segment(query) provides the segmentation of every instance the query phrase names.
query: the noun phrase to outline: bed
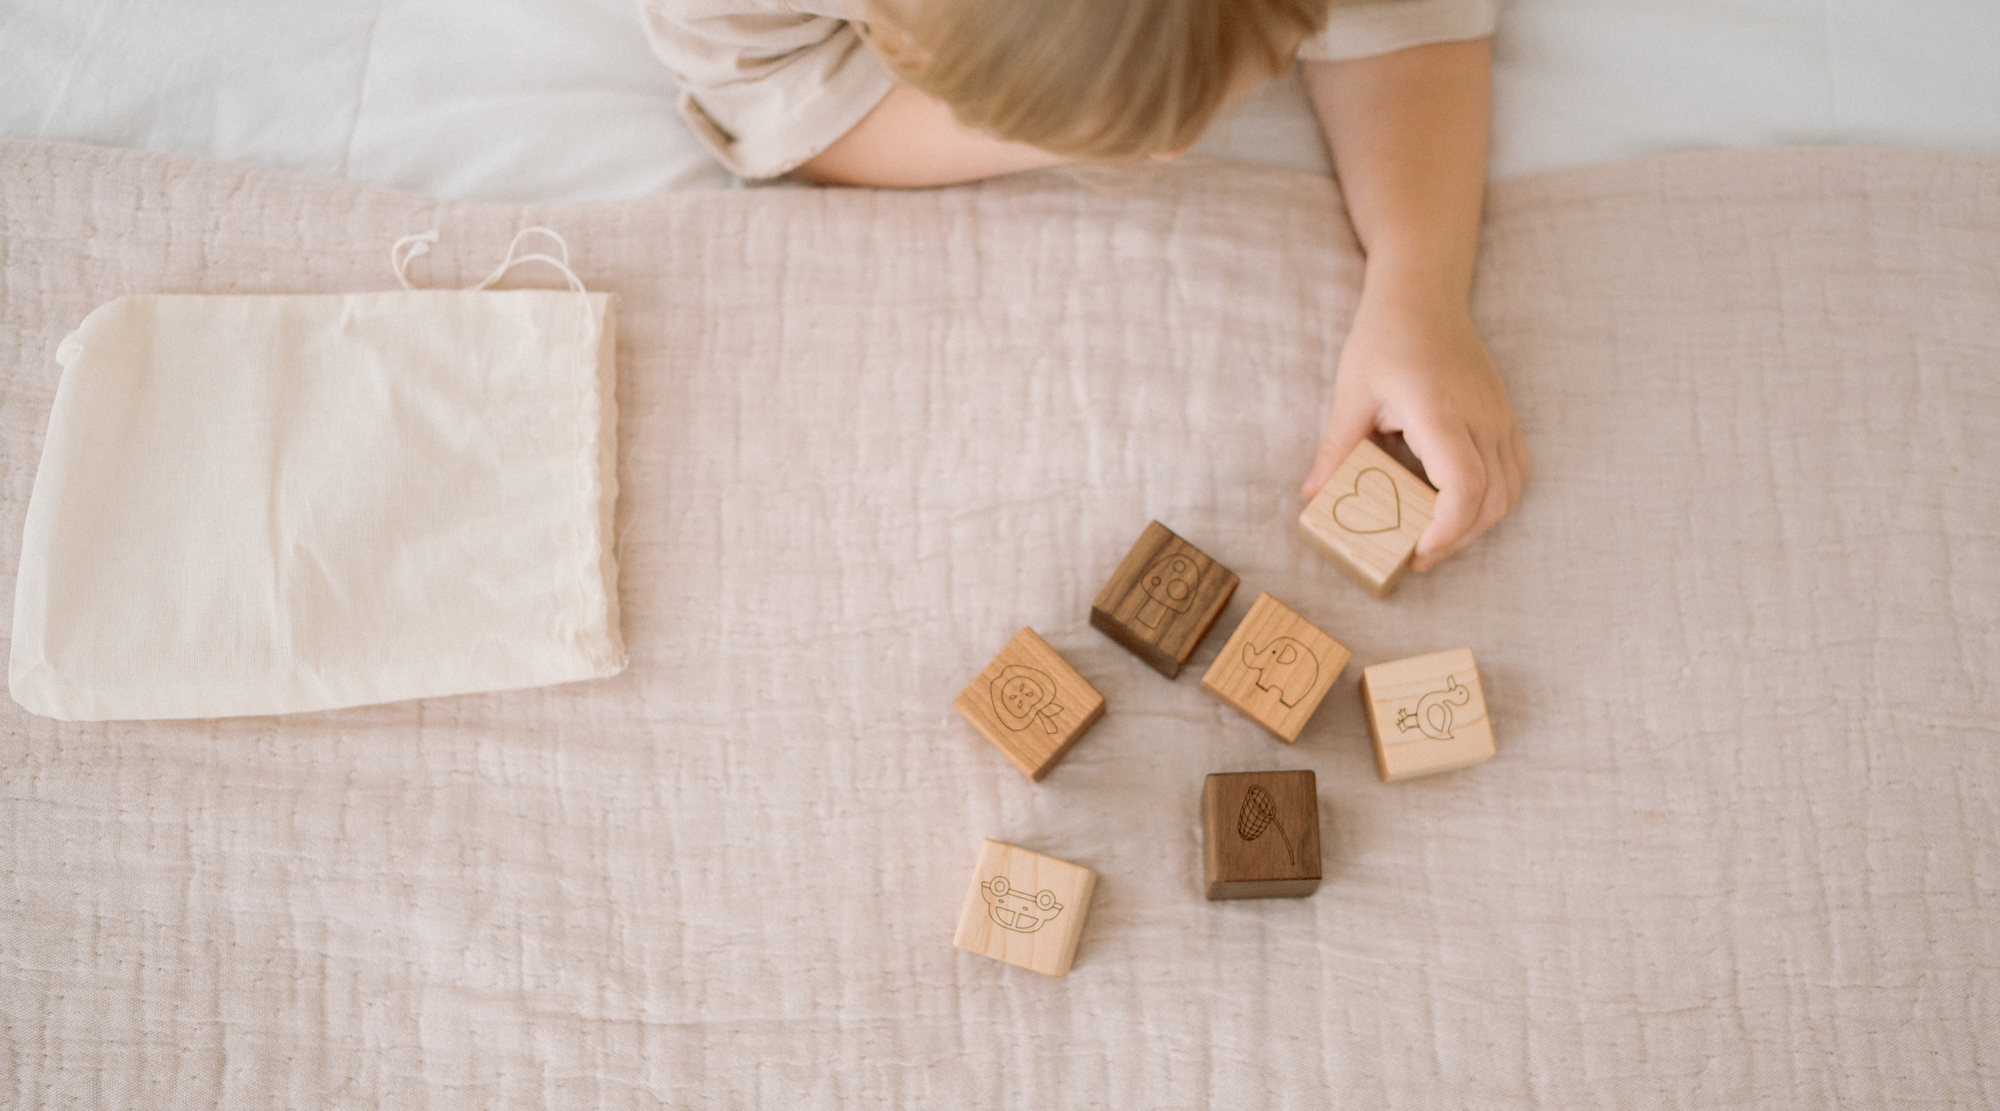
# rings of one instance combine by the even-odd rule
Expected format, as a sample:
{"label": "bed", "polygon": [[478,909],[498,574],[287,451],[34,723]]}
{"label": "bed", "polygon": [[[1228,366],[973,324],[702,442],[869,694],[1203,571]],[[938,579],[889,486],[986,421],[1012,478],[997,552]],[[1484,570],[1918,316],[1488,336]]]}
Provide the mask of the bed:
{"label": "bed", "polygon": [[[198,155],[270,165],[432,196],[513,201],[608,199],[733,184],[678,121],[671,76],[647,49],[631,0],[384,0],[344,5],[177,0],[140,6],[97,0],[57,3],[0,2],[0,135]],[[1681,150],[1862,143],[1975,153],[2000,153],[2000,71],[1990,61],[2000,42],[2000,8],[1980,0],[1915,0],[1894,4],[1799,0],[1508,0],[1496,43],[1496,178]],[[1324,173],[1329,164],[1299,82],[1269,84],[1200,148],[1215,155]]]}
{"label": "bed", "polygon": [[[126,291],[297,292],[386,288],[391,241],[436,226],[425,283],[470,284],[523,224],[560,229],[587,285],[619,294],[620,597],[630,668],[605,681],[276,718],[65,725],[0,706],[0,1089],[17,1106],[1250,1108],[1984,1106],[2000,1101],[1993,1018],[2000,1005],[2000,539],[2000,160],[1971,133],[1874,136],[1895,145],[1663,152],[1632,131],[1594,153],[1578,144],[1492,186],[1475,306],[1537,450],[1538,480],[1519,512],[1465,556],[1374,601],[1298,539],[1296,479],[1316,444],[1326,376],[1357,294],[1361,264],[1331,179],[1209,152],[1112,191],[1049,172],[938,192],[670,189],[661,163],[569,177],[559,146],[493,144],[445,182],[415,120],[328,125],[341,143],[246,120],[220,88],[203,135],[19,134],[0,153],[0,589],[10,589],[62,336],[92,307]],[[1165,522],[1243,577],[1222,632],[1268,590],[1341,639],[1356,661],[1292,747],[1198,689],[1219,634],[1170,682],[1088,625],[1089,602],[1149,519]],[[1313,898],[1207,903],[1197,806],[1205,773],[1310,768],[1319,781],[1326,881]],[[1500,752],[1482,767],[1391,786],[1376,781],[1354,669],[1460,644],[1476,649]],[[983,837],[1082,863],[1101,875],[1072,972],[1056,980],[954,950],[949,943]],[[1021,626],[1033,626],[1107,697],[1107,715],[1039,784],[1028,781],[951,710],[951,700]],[[350,41],[341,11],[271,31],[244,5],[244,42]],[[1750,130],[1666,144],[1710,147],[1867,135]],[[29,20],[83,34],[82,22],[16,10],[4,25],[8,50]]]}

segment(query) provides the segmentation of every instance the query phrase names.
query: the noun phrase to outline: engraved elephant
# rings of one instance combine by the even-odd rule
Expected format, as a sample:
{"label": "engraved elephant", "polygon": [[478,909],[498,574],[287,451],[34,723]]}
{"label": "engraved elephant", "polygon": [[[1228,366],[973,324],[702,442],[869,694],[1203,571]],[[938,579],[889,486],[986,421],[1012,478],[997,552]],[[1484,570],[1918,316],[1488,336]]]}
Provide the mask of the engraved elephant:
{"label": "engraved elephant", "polygon": [[1317,682],[1319,667],[1318,659],[1304,644],[1290,637],[1277,637],[1261,649],[1247,642],[1243,650],[1243,660],[1245,667],[1258,673],[1256,684],[1260,690],[1276,690],[1281,703],[1288,707],[1296,706]]}

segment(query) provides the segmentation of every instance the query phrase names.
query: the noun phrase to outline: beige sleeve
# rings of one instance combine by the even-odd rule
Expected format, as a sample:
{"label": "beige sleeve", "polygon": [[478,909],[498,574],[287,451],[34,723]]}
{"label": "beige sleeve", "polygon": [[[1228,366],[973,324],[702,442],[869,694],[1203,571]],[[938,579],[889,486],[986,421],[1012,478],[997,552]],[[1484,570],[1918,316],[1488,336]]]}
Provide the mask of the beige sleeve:
{"label": "beige sleeve", "polygon": [[697,135],[726,167],[742,177],[756,179],[780,176],[816,156],[858,123],[896,84],[893,77],[847,19],[796,11],[775,0],[638,0],[653,50],[672,68],[682,88],[680,111]]}
{"label": "beige sleeve", "polygon": [[1471,40],[1491,36],[1497,23],[1500,0],[1335,0],[1325,29],[1303,45],[1298,56],[1305,61],[1335,61],[1374,56],[1429,43]]}

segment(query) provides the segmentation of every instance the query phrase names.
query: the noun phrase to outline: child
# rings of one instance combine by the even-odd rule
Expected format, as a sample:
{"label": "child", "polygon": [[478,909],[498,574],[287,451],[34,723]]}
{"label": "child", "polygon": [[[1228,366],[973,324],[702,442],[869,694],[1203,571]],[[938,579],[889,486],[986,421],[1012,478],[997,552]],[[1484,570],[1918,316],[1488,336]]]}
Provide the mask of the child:
{"label": "child", "polygon": [[655,47],[683,84],[682,113],[726,166],[749,179],[790,175],[827,184],[922,186],[960,182],[1073,160],[1120,164],[1177,154],[1193,143],[1228,98],[1304,58],[1304,77],[1333,153],[1347,206],[1367,259],[1362,297],[1337,365],[1331,420],[1303,489],[1310,497],[1364,436],[1399,430],[1440,492],[1433,522],[1419,540],[1414,567],[1423,571],[1463,548],[1516,506],[1530,470],[1529,453],[1495,364],[1471,320],[1468,302],[1485,174],[1495,0],[668,0],[639,0]]}

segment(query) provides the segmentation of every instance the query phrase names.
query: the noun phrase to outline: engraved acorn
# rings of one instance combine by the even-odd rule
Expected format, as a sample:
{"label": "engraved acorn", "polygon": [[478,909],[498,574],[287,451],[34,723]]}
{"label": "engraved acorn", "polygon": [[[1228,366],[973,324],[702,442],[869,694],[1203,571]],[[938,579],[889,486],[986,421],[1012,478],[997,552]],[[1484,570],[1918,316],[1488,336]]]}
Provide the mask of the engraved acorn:
{"label": "engraved acorn", "polygon": [[1269,827],[1275,825],[1280,842],[1285,849],[1289,862],[1296,865],[1296,858],[1289,835],[1278,818],[1274,800],[1262,786],[1253,784],[1249,788],[1239,813],[1237,833],[1244,841],[1255,841],[1264,834]]}

